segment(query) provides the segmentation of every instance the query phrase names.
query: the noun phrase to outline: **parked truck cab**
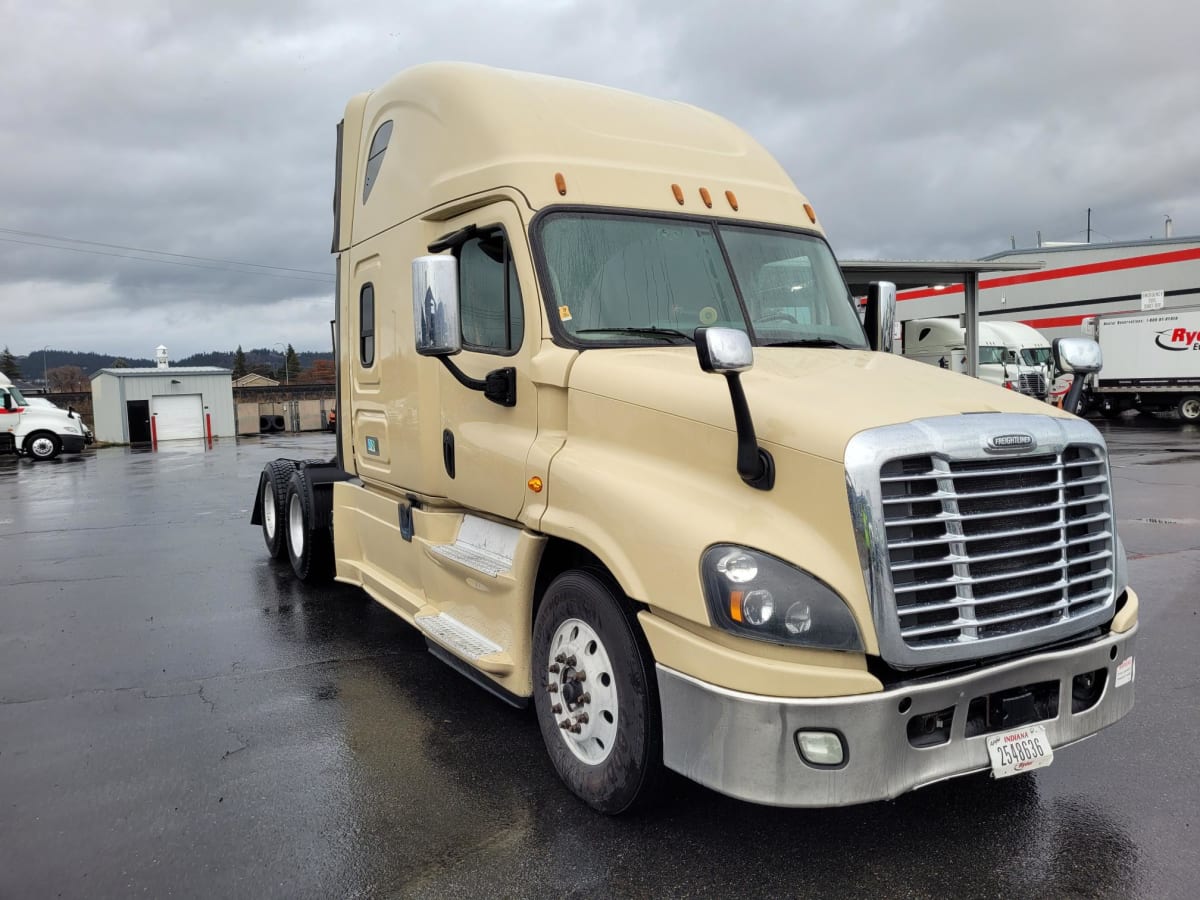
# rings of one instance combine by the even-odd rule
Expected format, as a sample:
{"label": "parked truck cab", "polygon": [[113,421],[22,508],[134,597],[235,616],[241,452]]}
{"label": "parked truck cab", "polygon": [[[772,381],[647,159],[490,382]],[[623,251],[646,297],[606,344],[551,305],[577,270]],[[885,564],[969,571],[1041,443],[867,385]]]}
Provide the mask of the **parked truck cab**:
{"label": "parked truck cab", "polygon": [[1090,735],[1129,712],[1138,603],[1115,532],[1105,442],[1090,424],[1024,396],[888,353],[895,287],[873,285],[865,331],[814,209],[767,151],[731,123],[694,107],[581,83],[469,65],[421,65],[350,101],[339,129],[333,250],[337,260],[338,402],[336,459],[328,464],[277,459],[263,470],[252,516],[274,557],[288,558],[299,578],[353,583],[422,632],[433,653],[507,702],[534,707],[550,758],[568,788],[598,810],[617,814],[650,796],[664,766],[731,796],[782,806],[830,806],[878,800],[948,777],[991,768],[998,776],[1046,764],[1058,749]]}
{"label": "parked truck cab", "polygon": [[0,374],[0,451],[27,456],[34,460],[52,460],[61,453],[78,454],[82,452],[90,436],[81,418],[72,410],[62,410],[52,406],[31,405],[6,375]]}

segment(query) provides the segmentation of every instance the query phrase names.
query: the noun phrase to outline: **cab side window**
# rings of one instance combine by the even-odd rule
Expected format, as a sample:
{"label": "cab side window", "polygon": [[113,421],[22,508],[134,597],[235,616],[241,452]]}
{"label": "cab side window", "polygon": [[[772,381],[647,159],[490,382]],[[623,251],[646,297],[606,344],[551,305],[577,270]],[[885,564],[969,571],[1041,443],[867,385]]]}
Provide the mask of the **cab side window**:
{"label": "cab side window", "polygon": [[373,283],[365,283],[360,290],[360,307],[359,312],[360,334],[360,361],[363,368],[369,368],[373,366],[375,356],[374,299]]}
{"label": "cab side window", "polygon": [[521,294],[509,244],[502,230],[496,229],[465,242],[458,250],[461,325],[464,349],[503,355],[515,353],[521,345],[523,336],[523,311]]}

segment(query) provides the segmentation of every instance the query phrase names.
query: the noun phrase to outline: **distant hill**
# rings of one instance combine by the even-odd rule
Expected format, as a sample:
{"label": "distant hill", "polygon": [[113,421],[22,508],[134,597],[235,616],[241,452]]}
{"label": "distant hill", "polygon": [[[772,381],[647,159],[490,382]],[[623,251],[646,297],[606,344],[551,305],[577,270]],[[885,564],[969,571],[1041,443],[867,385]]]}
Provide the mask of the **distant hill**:
{"label": "distant hill", "polygon": [[[103,368],[111,367],[121,358],[128,367],[154,367],[156,362],[152,358],[132,357],[120,357],[88,351],[74,351],[49,349],[44,352],[40,350],[16,358],[24,380],[40,382],[43,371],[65,366],[77,366],[90,375]],[[232,369],[236,350],[212,351],[194,354],[180,359],[171,359],[170,364],[177,367],[192,366],[217,366]],[[278,350],[267,348],[244,349],[247,368],[277,369],[282,366],[283,356]],[[332,352],[296,351],[302,369],[310,369],[316,360],[333,360]]]}

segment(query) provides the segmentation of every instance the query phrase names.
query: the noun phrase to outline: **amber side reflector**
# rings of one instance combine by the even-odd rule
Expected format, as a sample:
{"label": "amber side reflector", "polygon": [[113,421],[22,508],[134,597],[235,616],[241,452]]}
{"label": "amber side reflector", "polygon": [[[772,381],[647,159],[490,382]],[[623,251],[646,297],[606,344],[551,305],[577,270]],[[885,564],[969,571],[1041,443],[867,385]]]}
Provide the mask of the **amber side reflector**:
{"label": "amber side reflector", "polygon": [[565,179],[562,173],[555,173],[555,184],[559,194],[561,195],[565,195],[567,191]]}
{"label": "amber side reflector", "polygon": [[805,203],[803,207],[809,218],[811,223],[816,224],[816,216],[815,212],[813,208],[809,203]]}
{"label": "amber side reflector", "polygon": [[736,212],[739,208],[737,198],[733,192],[729,190],[725,191],[725,196],[731,207]]}
{"label": "amber side reflector", "polygon": [[674,197],[679,205],[684,205],[684,194],[682,188],[677,184],[672,184],[671,186]]}
{"label": "amber side reflector", "polygon": [[707,188],[701,187],[699,191],[702,200],[707,208],[712,208],[712,200],[711,195]]}
{"label": "amber side reflector", "polygon": [[738,591],[732,591],[730,594],[730,615],[733,620],[737,622],[743,622],[741,603],[744,592]]}
{"label": "amber side reflector", "polygon": [[527,485],[530,490],[535,493],[540,493],[543,489],[543,482],[541,478],[537,476],[533,476],[528,480]]}

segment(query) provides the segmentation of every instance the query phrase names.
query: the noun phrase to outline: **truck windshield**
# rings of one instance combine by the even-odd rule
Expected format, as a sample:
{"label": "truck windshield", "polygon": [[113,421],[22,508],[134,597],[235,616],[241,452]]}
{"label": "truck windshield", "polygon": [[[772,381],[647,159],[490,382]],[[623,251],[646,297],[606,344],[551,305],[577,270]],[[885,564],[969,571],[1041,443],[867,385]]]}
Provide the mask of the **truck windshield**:
{"label": "truck windshield", "polygon": [[536,236],[553,305],[562,328],[575,343],[640,345],[690,342],[698,326],[724,326],[746,331],[757,346],[774,345],[865,348],[868,344],[841,273],[826,243],[816,236],[772,229],[720,224],[711,221],[563,211],[546,216]]}
{"label": "truck windshield", "polygon": [[1041,348],[1024,348],[1021,352],[1021,359],[1024,364],[1036,366],[1044,365],[1050,363],[1051,357],[1051,349],[1047,347]]}
{"label": "truck windshield", "polygon": [[978,360],[980,364],[1003,364],[1005,359],[1005,348],[1001,346],[980,346],[978,349]]}
{"label": "truck windshield", "polygon": [[5,388],[12,398],[12,402],[14,406],[27,406],[28,404],[26,400],[18,389],[14,386],[10,386]]}

